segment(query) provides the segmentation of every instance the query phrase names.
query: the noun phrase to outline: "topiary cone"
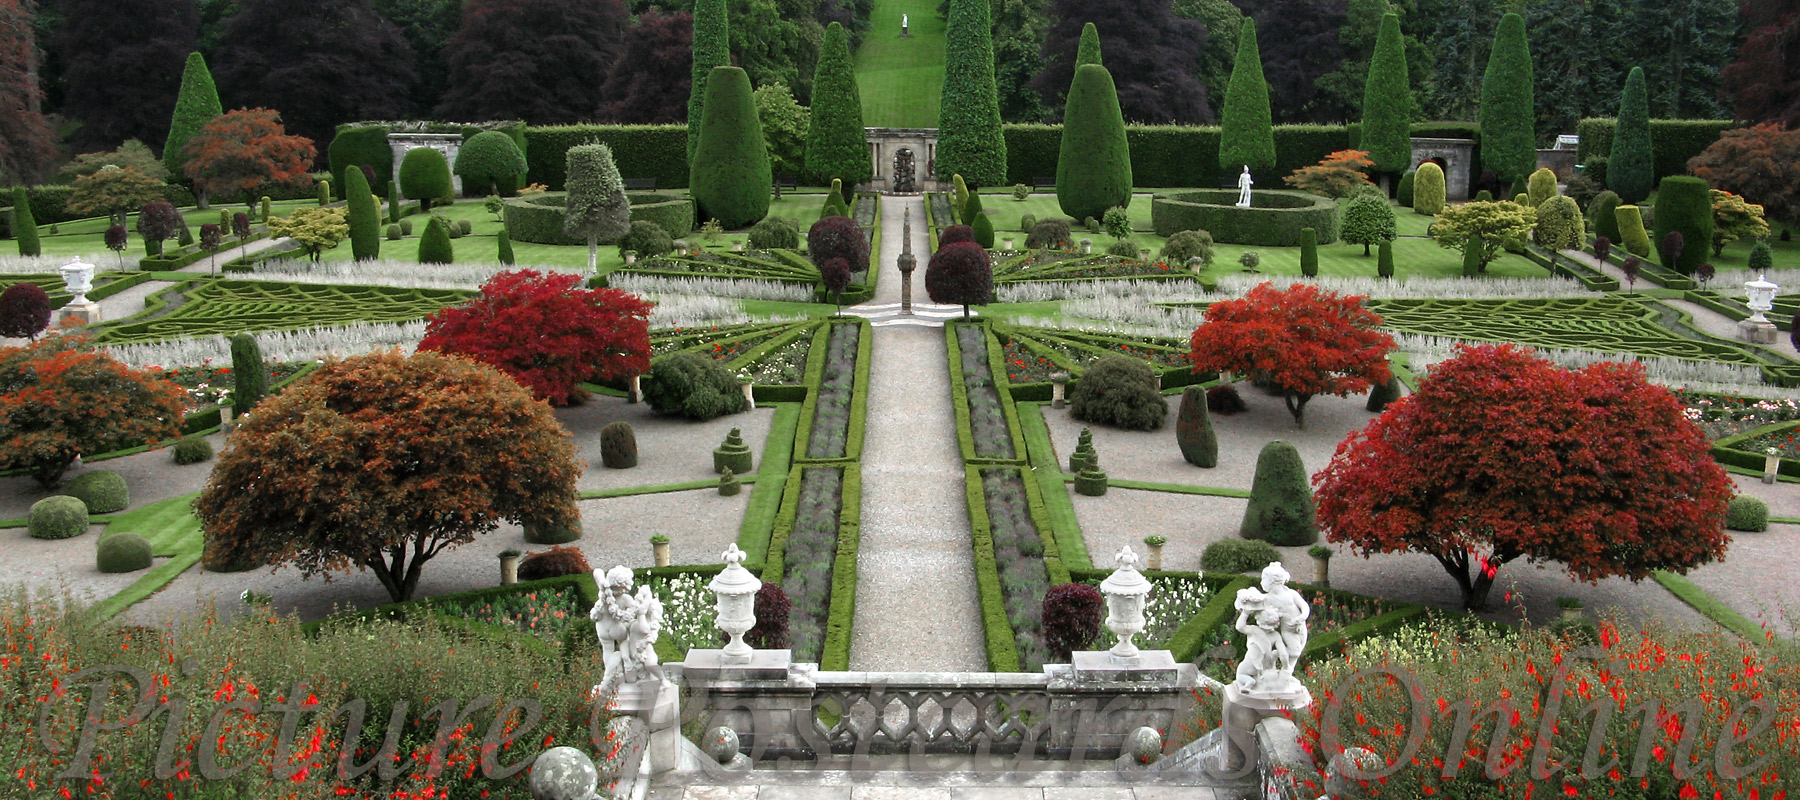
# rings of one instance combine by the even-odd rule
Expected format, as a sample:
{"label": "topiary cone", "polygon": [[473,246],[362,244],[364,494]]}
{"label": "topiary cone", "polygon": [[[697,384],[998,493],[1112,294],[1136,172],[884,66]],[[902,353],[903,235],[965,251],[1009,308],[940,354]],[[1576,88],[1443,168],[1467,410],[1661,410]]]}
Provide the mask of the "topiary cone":
{"label": "topiary cone", "polygon": [[1090,465],[1077,474],[1074,483],[1076,492],[1085,496],[1102,496],[1106,493],[1108,486],[1108,479],[1106,473],[1100,470],[1096,466]]}
{"label": "topiary cone", "polygon": [[638,461],[638,452],[633,428],[628,422],[618,421],[604,426],[600,431],[602,465],[607,468],[624,469],[635,467]]}
{"label": "topiary cone", "polygon": [[1387,405],[1400,397],[1401,389],[1398,377],[1394,376],[1384,383],[1377,385],[1372,388],[1365,408],[1371,412],[1380,413],[1384,411]]}
{"label": "topiary cone", "polygon": [[1265,445],[1259,456],[1251,493],[1239,533],[1242,538],[1264,540],[1278,546],[1303,546],[1317,542],[1316,508],[1307,473],[1295,445],[1283,440],[1274,440]]}
{"label": "topiary cone", "polygon": [[750,472],[752,468],[752,453],[749,447],[743,442],[740,428],[733,428],[721,446],[713,451],[714,465],[715,472],[723,473],[728,470],[741,474]]}
{"label": "topiary cone", "polygon": [[1183,391],[1176,426],[1176,438],[1184,459],[1189,463],[1200,467],[1211,468],[1217,466],[1218,454],[1218,442],[1207,405],[1207,395],[1205,389],[1199,386],[1188,386]]}

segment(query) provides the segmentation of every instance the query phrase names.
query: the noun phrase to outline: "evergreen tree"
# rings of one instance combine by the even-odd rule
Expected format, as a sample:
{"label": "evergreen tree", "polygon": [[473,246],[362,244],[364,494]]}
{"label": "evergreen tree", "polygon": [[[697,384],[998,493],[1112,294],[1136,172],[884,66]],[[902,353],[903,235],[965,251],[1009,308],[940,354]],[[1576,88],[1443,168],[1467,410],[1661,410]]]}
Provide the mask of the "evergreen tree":
{"label": "evergreen tree", "polygon": [[39,182],[56,154],[55,134],[41,109],[43,94],[39,84],[37,46],[33,33],[33,6],[21,0],[0,0],[0,110],[0,181],[27,184]]}
{"label": "evergreen tree", "polygon": [[988,0],[949,0],[947,25],[945,78],[941,98],[939,133],[935,164],[937,174],[960,174],[973,186],[992,186],[1004,183],[1006,176],[1006,145],[1002,130],[996,91]]}
{"label": "evergreen tree", "polygon": [[354,261],[369,260],[379,258],[381,239],[379,206],[361,169],[347,169],[345,176],[345,186],[348,226]]}
{"label": "evergreen tree", "polygon": [[1077,72],[1081,66],[1090,64],[1103,65],[1103,60],[1098,31],[1097,27],[1091,22],[1087,22],[1082,25],[1075,63]]}
{"label": "evergreen tree", "polygon": [[1048,21],[1045,15],[1045,0],[998,0],[993,5],[993,41],[995,53],[996,87],[1002,117],[1005,122],[1042,122],[1047,114],[1044,98],[1033,86],[1045,63],[1041,52],[1046,36]]}
{"label": "evergreen tree", "polygon": [[261,402],[267,392],[267,374],[259,344],[256,338],[248,332],[239,332],[230,338],[230,349],[234,382],[233,391],[233,412],[240,418]]}
{"label": "evergreen tree", "polygon": [[1723,87],[1733,98],[1738,118],[1754,122],[1776,122],[1789,127],[1800,126],[1800,60],[1790,55],[1800,50],[1800,24],[1796,24],[1796,16],[1800,11],[1794,0],[1746,0],[1742,3],[1744,40],[1734,59],[1722,72]]}
{"label": "evergreen tree", "polygon": [[1663,252],[1663,267],[1686,275],[1692,275],[1699,265],[1707,260],[1714,227],[1711,195],[1706,180],[1692,176],[1676,175],[1663,178],[1658,187],[1655,206],[1653,243],[1661,244],[1671,232],[1681,232],[1684,245],[1675,260],[1668,257],[1675,253]]}
{"label": "evergreen tree", "polygon": [[1399,15],[1390,13],[1383,16],[1364,92],[1360,149],[1366,150],[1378,171],[1399,174],[1412,166],[1411,136],[1412,100],[1409,75],[1401,34]]}
{"label": "evergreen tree", "polygon": [[[1739,0],[1662,0],[1630,4],[1630,13],[1620,15],[1620,24],[1612,36],[1626,44],[1623,63],[1645,64],[1648,82],[1657,87],[1652,114],[1659,118],[1684,119],[1730,117],[1731,109],[1723,99],[1721,71],[1738,50],[1739,24]],[[1800,9],[1789,1],[1787,13],[1789,26],[1800,20]],[[1796,58],[1790,51],[1789,60]]]}
{"label": "evergreen tree", "polygon": [[439,118],[462,120],[520,119],[538,125],[572,123],[591,118],[607,97],[600,92],[610,67],[620,50],[627,16],[621,0],[468,0],[461,26],[443,49],[449,72],[448,87],[435,112]]}
{"label": "evergreen tree", "polygon": [[708,79],[700,139],[690,164],[690,191],[703,217],[716,220],[727,229],[734,229],[751,225],[767,215],[770,200],[771,168],[747,74],[743,69],[735,67],[715,67]]}
{"label": "evergreen tree", "polygon": [[1117,43],[1106,56],[1105,64],[1114,81],[1123,116],[1133,122],[1191,124],[1210,122],[1213,118],[1207,99],[1208,87],[1200,82],[1196,45],[1205,45],[1208,31],[1198,22],[1177,16],[1167,0],[1052,0],[1048,13],[1053,21],[1042,40],[1043,68],[1032,84],[1058,114],[1079,65],[1101,62],[1101,39]]}
{"label": "evergreen tree", "polygon": [[1650,133],[1646,79],[1642,67],[1632,67],[1621,93],[1606,174],[1608,187],[1619,195],[1620,202],[1627,204],[1640,203],[1648,197],[1654,182],[1654,157]]}
{"label": "evergreen tree", "polygon": [[685,97],[690,94],[691,78],[689,66],[692,56],[692,15],[685,11],[665,14],[652,7],[638,15],[624,38],[624,50],[610,67],[600,95],[608,100],[598,113],[600,118],[612,122],[632,124],[659,124],[682,123],[686,118]]}
{"label": "evergreen tree", "polygon": [[597,248],[600,241],[614,241],[625,235],[630,226],[630,202],[610,148],[606,144],[592,143],[572,147],[566,152],[567,195],[563,225],[569,233],[584,236],[588,245],[588,268],[590,272],[597,270]]}
{"label": "evergreen tree", "polygon": [[730,31],[726,0],[696,0],[693,15],[691,73],[687,114],[688,136],[688,155],[692,159],[700,137],[700,126],[703,119],[707,82],[714,67],[731,66],[729,43]]}
{"label": "evergreen tree", "polygon": [[169,119],[164,111],[174,105],[179,88],[179,66],[195,44],[199,16],[194,0],[134,0],[131,13],[120,13],[116,0],[62,0],[63,23],[54,43],[57,58],[68,67],[63,75],[64,100],[61,112],[82,122],[70,139],[77,153],[109,149],[130,138],[153,143],[168,136]]}
{"label": "evergreen tree", "polygon": [[845,29],[835,22],[828,26],[814,80],[813,101],[806,142],[806,167],[816,181],[824,182],[839,178],[846,190],[853,191],[855,185],[870,180],[873,176],[861,111],[861,100],[855,77]]}
{"label": "evergreen tree", "polygon": [[1344,121],[1346,110],[1329,89],[1328,75],[1343,63],[1343,52],[1339,37],[1347,18],[1347,0],[1247,0],[1240,4],[1246,15],[1268,34],[1267,42],[1259,46],[1260,65],[1271,100],[1274,121],[1280,123],[1334,123]]}
{"label": "evergreen tree", "polygon": [[497,233],[497,259],[501,264],[510,265],[515,264],[515,257],[507,229],[503,225]]}
{"label": "evergreen tree", "polygon": [[1222,113],[1222,106],[1239,42],[1241,26],[1245,19],[1243,12],[1229,0],[1176,0],[1172,8],[1178,16],[1195,20],[1203,24],[1207,36],[1198,53],[1199,65],[1197,74],[1200,84],[1208,90],[1208,119],[1218,119]]}
{"label": "evergreen tree", "polygon": [[1109,70],[1097,64],[1086,64],[1077,70],[1067,99],[1057,171],[1056,192],[1061,211],[1075,219],[1100,218],[1108,208],[1129,206],[1133,182],[1129,148],[1120,106]]}
{"label": "evergreen tree", "polygon": [[[178,180],[185,176],[183,169],[186,158],[183,152],[187,139],[223,111],[217,90],[205,60],[199,52],[188,54],[162,154],[164,166]],[[196,192],[199,208],[207,208],[207,200],[203,193]]]}
{"label": "evergreen tree", "polygon": [[14,186],[12,193],[12,222],[19,255],[29,257],[41,255],[41,246],[37,226],[30,206],[28,191],[25,186]]}
{"label": "evergreen tree", "polygon": [[1533,128],[1535,116],[1532,63],[1523,18],[1515,13],[1508,13],[1502,18],[1497,30],[1482,83],[1481,102],[1478,116],[1481,134],[1483,167],[1493,171],[1503,181],[1522,181],[1536,166],[1536,143]]}
{"label": "evergreen tree", "polygon": [[1236,175],[1246,165],[1253,174],[1268,172],[1275,167],[1276,157],[1268,88],[1263,76],[1255,22],[1247,18],[1240,29],[1240,40],[1221,117],[1220,169],[1227,175]]}

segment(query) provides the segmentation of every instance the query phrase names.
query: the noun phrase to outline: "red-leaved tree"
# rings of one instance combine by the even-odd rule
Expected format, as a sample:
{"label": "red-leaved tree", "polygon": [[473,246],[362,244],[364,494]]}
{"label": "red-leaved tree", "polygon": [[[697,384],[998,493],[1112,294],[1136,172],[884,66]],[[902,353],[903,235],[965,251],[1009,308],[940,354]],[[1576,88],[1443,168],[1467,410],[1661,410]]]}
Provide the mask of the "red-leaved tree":
{"label": "red-leaved tree", "polygon": [[820,219],[809,228],[807,236],[808,254],[815,266],[821,268],[831,260],[840,258],[844,260],[852,273],[867,271],[869,263],[869,240],[861,226],[848,216],[827,216]]}
{"label": "red-leaved tree", "polygon": [[1711,187],[1740,195],[1749,202],[1763,205],[1768,216],[1790,225],[1800,225],[1800,130],[1785,130],[1780,125],[1766,123],[1752,127],[1730,130],[1688,162],[1687,167],[1692,174],[1706,180]]}
{"label": "red-leaved tree", "polygon": [[1378,330],[1382,318],[1362,306],[1363,296],[1342,296],[1306,283],[1277,290],[1272,283],[1264,282],[1239,299],[1216,302],[1207,308],[1205,321],[1191,336],[1191,354],[1196,372],[1213,371],[1234,373],[1269,382],[1283,390],[1285,404],[1299,428],[1305,428],[1304,408],[1314,395],[1329,394],[1344,397],[1386,382],[1392,376],[1385,355],[1395,347],[1392,338]]}
{"label": "red-leaved tree", "polygon": [[317,152],[313,142],[305,137],[286,134],[277,111],[257,108],[231,111],[213,119],[187,140],[183,151],[187,156],[183,168],[188,177],[210,194],[225,196],[235,192],[245,193],[247,206],[254,203],[253,190],[265,183],[297,185],[310,182],[310,169]]}
{"label": "red-leaved tree", "polygon": [[934,303],[963,305],[965,320],[969,317],[969,305],[990,303],[993,292],[992,268],[989,254],[977,242],[963,241],[940,246],[927,265],[925,284],[928,295]]}
{"label": "red-leaved tree", "polygon": [[33,29],[32,6],[17,0],[0,0],[0,111],[0,176],[0,180],[26,185],[40,182],[56,154],[56,134],[49,120],[41,111],[42,92],[39,86],[38,63],[38,48]]}
{"label": "red-leaved tree", "polygon": [[837,302],[841,302],[841,294],[850,283],[851,275],[848,262],[841,257],[831,259],[821,266],[820,270],[823,284],[828,294]]}
{"label": "red-leaved tree", "polygon": [[463,305],[442,309],[431,316],[419,349],[463,355],[493,366],[514,378],[538,397],[560,407],[585,395],[579,388],[581,381],[623,379],[648,372],[651,349],[647,321],[653,305],[619,289],[581,289],[582,275],[521,270],[497,274],[482,287],[480,295]]}
{"label": "red-leaved tree", "polygon": [[48,296],[41,287],[32,283],[17,283],[0,292],[0,337],[21,338],[34,338],[48,326],[51,314],[51,304]]}
{"label": "red-leaved tree", "polygon": [[130,368],[104,353],[80,348],[80,338],[49,335],[26,347],[0,349],[0,436],[0,469],[27,469],[44,488],[54,488],[77,454],[93,455],[174,438],[180,434],[186,394],[156,371]]}
{"label": "red-leaved tree", "polygon": [[1648,383],[1642,365],[1605,362],[1565,371],[1515,345],[1460,346],[1457,356],[1435,366],[1413,394],[1389,404],[1382,415],[1341,443],[1328,467],[1315,477],[1318,521],[1332,542],[1346,542],[1362,554],[1417,551],[1432,555],[1457,582],[1466,609],[1483,608],[1500,567],[1517,558],[1563,562],[1574,577],[1591,581],[1613,575],[1639,580],[1656,570],[1682,571],[1722,557],[1730,537],[1722,530],[1726,507],[1735,490],[1725,471],[1710,459],[1707,436],[1683,416],[1683,406],[1666,389]]}

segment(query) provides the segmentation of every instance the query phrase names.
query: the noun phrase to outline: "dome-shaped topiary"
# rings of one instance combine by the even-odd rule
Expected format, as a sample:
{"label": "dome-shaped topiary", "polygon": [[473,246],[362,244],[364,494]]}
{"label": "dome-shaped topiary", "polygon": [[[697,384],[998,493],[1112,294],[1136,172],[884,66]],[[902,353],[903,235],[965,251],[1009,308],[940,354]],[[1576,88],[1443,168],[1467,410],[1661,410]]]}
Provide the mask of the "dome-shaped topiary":
{"label": "dome-shaped topiary", "polygon": [[135,533],[121,532],[108,535],[99,541],[96,554],[96,565],[101,573],[127,573],[149,568],[153,561],[152,547],[145,538]]}
{"label": "dome-shaped topiary", "polygon": [[1762,532],[1768,529],[1768,508],[1766,503],[1759,498],[1748,495],[1738,495],[1731,500],[1727,508],[1726,529],[1750,532]]}
{"label": "dome-shaped topiary", "polygon": [[28,530],[31,537],[43,539],[66,539],[81,535],[87,531],[89,524],[87,505],[81,499],[64,495],[43,498],[32,505],[28,517]]}
{"label": "dome-shaped topiary", "polygon": [[853,274],[868,270],[869,260],[869,240],[862,227],[851,218],[842,216],[820,218],[809,230],[807,236],[808,255],[815,267],[821,268],[834,259],[843,259]]}
{"label": "dome-shaped topiary", "polygon": [[925,286],[929,297],[935,303],[964,305],[964,318],[969,316],[968,307],[972,305],[984,305],[991,301],[993,287],[991,262],[986,250],[973,241],[961,241],[939,247],[928,263],[925,278]]}
{"label": "dome-shaped topiary", "polygon": [[743,411],[747,405],[734,373],[719,361],[697,353],[688,352],[672,354],[655,362],[650,372],[641,382],[645,402],[655,411],[681,414],[691,419],[706,420]]}
{"label": "dome-shaped topiary", "polygon": [[211,459],[214,454],[211,444],[203,436],[192,435],[183,438],[171,449],[174,462],[180,465],[186,465],[205,462]]}
{"label": "dome-shaped topiary", "polygon": [[767,250],[780,249],[797,249],[799,238],[797,223],[791,218],[775,216],[766,217],[751,228],[748,238],[750,248]]}
{"label": "dome-shaped topiary", "polygon": [[1108,246],[1106,253],[1112,256],[1129,259],[1136,259],[1140,257],[1140,249],[1134,241],[1128,238],[1122,238],[1116,240]]}
{"label": "dome-shaped topiary", "polygon": [[398,178],[402,195],[408,199],[421,201],[421,211],[428,211],[432,202],[450,195],[452,191],[451,169],[443,153],[428,147],[417,147],[410,150],[403,156],[399,170]]}
{"label": "dome-shaped topiary", "polygon": [[633,251],[641,258],[650,258],[665,255],[674,249],[674,241],[669,233],[658,223],[647,220],[632,221],[627,232],[618,242],[620,252]]}
{"label": "dome-shaped topiary", "polygon": [[627,421],[615,421],[601,428],[600,437],[602,463],[605,468],[626,469],[637,466],[638,452],[633,426]]}
{"label": "dome-shaped topiary", "polygon": [[1280,546],[1302,546],[1317,542],[1316,506],[1308,475],[1297,449],[1293,444],[1283,440],[1274,440],[1266,444],[1259,455],[1250,497],[1239,533],[1244,539],[1263,539]]}
{"label": "dome-shaped topiary", "polygon": [[79,475],[68,484],[66,493],[84,502],[90,514],[109,513],[122,510],[129,504],[129,492],[125,479],[119,473],[107,470],[94,470]]}
{"label": "dome-shaped topiary", "polygon": [[1185,461],[1191,464],[1206,468],[1216,467],[1218,460],[1218,441],[1208,409],[1208,396],[1206,390],[1198,386],[1189,386],[1184,389],[1178,414],[1176,428],[1177,443]]}
{"label": "dome-shaped topiary", "polygon": [[1213,572],[1241,573],[1261,570],[1270,563],[1280,561],[1280,552],[1267,542],[1251,540],[1225,539],[1212,542],[1202,551],[1201,564],[1203,570]]}
{"label": "dome-shaped topiary", "polygon": [[516,191],[520,177],[526,173],[526,160],[518,145],[509,134],[499,131],[485,131],[475,135],[464,142],[458,152],[453,172],[462,178],[464,193],[469,196],[483,196],[494,194],[509,197]]}
{"label": "dome-shaped topiary", "polygon": [[1213,258],[1213,238],[1209,232],[1202,230],[1179,231],[1170,236],[1160,252],[1159,258],[1170,265],[1186,265],[1193,257],[1200,257],[1204,264],[1211,265]]}
{"label": "dome-shaped topiary", "polygon": [[1167,402],[1158,391],[1156,375],[1146,361],[1121,355],[1105,355],[1089,367],[1070,392],[1071,418],[1081,421],[1109,425],[1130,430],[1148,431],[1161,429],[1167,417]]}
{"label": "dome-shaped topiary", "polygon": [[1025,244],[1028,249],[1064,249],[1069,247],[1073,241],[1070,224],[1064,219],[1046,219],[1035,223],[1030,230]]}
{"label": "dome-shaped topiary", "polygon": [[952,244],[976,241],[973,228],[969,225],[958,224],[944,227],[940,229],[938,239],[938,246],[940,250],[944,247]]}
{"label": "dome-shaped topiary", "polygon": [[579,548],[559,546],[545,551],[530,554],[520,561],[517,572],[518,578],[522,581],[530,581],[563,576],[584,574],[592,572],[583,552]]}

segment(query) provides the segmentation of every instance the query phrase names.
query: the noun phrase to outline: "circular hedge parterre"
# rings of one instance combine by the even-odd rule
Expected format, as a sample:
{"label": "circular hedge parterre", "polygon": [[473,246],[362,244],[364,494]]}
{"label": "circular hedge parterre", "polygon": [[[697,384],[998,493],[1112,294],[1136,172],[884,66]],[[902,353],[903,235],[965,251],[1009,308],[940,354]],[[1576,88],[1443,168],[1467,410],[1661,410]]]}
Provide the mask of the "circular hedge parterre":
{"label": "circular hedge parterre", "polygon": [[1337,201],[1305,192],[1280,190],[1254,191],[1250,209],[1235,206],[1238,194],[1235,190],[1201,189],[1154,195],[1152,199],[1152,225],[1157,235],[1167,237],[1185,230],[1206,230],[1215,242],[1276,247],[1298,247],[1302,229],[1310,227],[1316,231],[1319,245],[1335,242],[1339,237],[1340,214]]}
{"label": "circular hedge parterre", "polygon": [[[566,232],[563,224],[567,192],[546,192],[505,200],[503,212],[507,231],[511,241],[567,246],[586,245],[586,238]],[[627,193],[631,204],[631,221],[653,221],[675,238],[682,238],[694,229],[695,208],[693,199],[686,195],[670,193]],[[617,239],[600,242],[610,245]]]}

